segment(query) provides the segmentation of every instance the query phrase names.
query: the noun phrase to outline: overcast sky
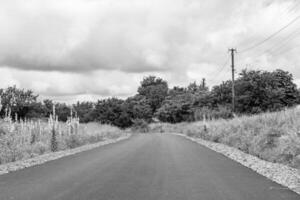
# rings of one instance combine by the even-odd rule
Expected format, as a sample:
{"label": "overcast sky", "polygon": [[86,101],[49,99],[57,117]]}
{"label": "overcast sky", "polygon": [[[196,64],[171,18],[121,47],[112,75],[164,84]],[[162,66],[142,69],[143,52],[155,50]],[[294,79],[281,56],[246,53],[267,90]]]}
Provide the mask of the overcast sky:
{"label": "overcast sky", "polygon": [[92,100],[112,96],[123,98],[135,94],[138,86],[143,77],[151,74],[159,76],[167,80],[170,86],[183,85],[206,78],[209,85],[216,84],[230,78],[230,63],[222,67],[229,57],[228,48],[237,48],[236,63],[237,72],[244,68],[271,70],[278,68],[290,71],[294,76],[296,82],[300,84],[300,19],[294,23],[275,37],[259,46],[243,53],[238,52],[256,44],[293,20],[300,12],[300,0],[294,0],[178,0],[16,0],[0,0],[0,87],[6,87],[11,84],[23,88],[31,89],[43,98],[51,98],[58,101],[74,102],[78,100]]}

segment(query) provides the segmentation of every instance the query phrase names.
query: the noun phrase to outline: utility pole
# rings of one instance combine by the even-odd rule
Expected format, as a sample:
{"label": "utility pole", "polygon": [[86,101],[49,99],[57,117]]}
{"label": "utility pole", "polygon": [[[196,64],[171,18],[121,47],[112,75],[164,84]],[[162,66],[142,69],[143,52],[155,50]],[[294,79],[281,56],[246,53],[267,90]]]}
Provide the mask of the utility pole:
{"label": "utility pole", "polygon": [[236,51],[237,50],[232,48],[230,49],[229,50],[231,54],[231,61],[232,65],[231,63],[232,71],[232,112],[235,113],[235,86],[234,71],[235,73],[234,64],[234,54]]}
{"label": "utility pole", "polygon": [[205,84],[206,79],[204,77],[202,80],[202,88],[205,89],[206,83]]}

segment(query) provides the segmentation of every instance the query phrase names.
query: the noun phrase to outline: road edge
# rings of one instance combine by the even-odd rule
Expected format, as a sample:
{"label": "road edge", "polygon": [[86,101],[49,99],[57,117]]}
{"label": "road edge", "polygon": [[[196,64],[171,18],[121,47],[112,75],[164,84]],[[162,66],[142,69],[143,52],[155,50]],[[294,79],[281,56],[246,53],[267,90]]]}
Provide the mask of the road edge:
{"label": "road edge", "polygon": [[218,153],[220,153],[229,158],[243,165],[244,166],[249,168],[261,175],[277,183],[286,187],[299,194],[300,194],[300,170],[281,164],[268,162],[260,159],[254,156],[243,152],[235,148],[228,146],[224,144],[207,141],[200,138],[196,138],[190,137],[186,135],[177,133],[171,133],[171,134],[180,136],[197,143],[206,147]]}
{"label": "road edge", "polygon": [[119,142],[128,139],[133,135],[129,133],[126,133],[126,135],[120,137],[115,139],[109,139],[95,143],[91,144],[87,144],[73,149],[69,149],[61,151],[56,152],[52,152],[34,157],[29,159],[21,160],[15,162],[7,163],[0,165],[0,176],[11,172],[34,166],[43,164],[50,161],[54,160],[71,155],[86,151],[102,146]]}

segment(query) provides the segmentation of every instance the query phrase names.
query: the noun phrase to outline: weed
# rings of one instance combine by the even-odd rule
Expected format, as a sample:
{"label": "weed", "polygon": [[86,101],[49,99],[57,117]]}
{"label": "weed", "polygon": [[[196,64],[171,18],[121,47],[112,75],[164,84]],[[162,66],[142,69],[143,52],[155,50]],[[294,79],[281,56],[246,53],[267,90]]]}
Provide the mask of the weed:
{"label": "weed", "polygon": [[250,116],[242,116],[228,120],[221,119],[217,120],[209,120],[190,123],[168,124],[163,123],[161,124],[150,124],[151,131],[155,129],[158,125],[161,131],[182,133],[192,137],[199,137],[203,139],[221,143],[231,146],[261,158],[268,161],[282,163],[295,166],[300,166],[300,136],[300,109],[290,109],[288,110],[271,113],[267,113]]}

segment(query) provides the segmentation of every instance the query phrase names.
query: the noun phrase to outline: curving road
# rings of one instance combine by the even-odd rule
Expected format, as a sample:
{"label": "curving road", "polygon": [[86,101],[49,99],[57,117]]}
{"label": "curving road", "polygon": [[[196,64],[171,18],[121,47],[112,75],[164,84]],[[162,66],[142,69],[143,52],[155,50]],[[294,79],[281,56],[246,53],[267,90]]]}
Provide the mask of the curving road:
{"label": "curving road", "polygon": [[33,167],[0,176],[0,200],[7,200],[12,199],[17,200],[291,200],[299,200],[300,196],[293,192],[257,174],[251,170],[231,160],[200,145],[178,136],[170,135],[153,134],[135,136],[130,139],[114,144],[108,145],[89,151],[70,156]]}

